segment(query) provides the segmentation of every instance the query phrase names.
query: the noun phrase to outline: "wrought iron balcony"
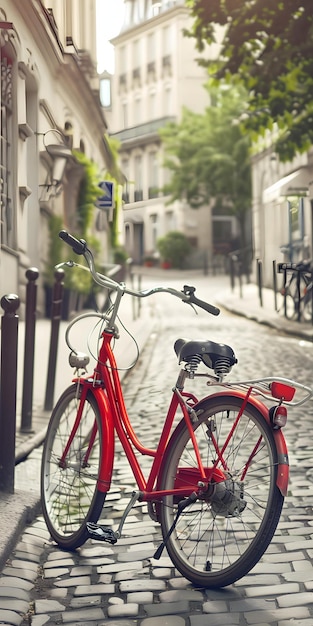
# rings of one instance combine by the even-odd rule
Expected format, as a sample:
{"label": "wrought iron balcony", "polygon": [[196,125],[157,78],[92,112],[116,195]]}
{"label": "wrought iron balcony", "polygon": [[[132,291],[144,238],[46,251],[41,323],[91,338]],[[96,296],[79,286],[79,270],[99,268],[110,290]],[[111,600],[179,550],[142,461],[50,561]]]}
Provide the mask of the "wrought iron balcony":
{"label": "wrought iron balcony", "polygon": [[141,189],[139,189],[134,191],[134,200],[135,202],[142,201],[143,199],[143,190]]}

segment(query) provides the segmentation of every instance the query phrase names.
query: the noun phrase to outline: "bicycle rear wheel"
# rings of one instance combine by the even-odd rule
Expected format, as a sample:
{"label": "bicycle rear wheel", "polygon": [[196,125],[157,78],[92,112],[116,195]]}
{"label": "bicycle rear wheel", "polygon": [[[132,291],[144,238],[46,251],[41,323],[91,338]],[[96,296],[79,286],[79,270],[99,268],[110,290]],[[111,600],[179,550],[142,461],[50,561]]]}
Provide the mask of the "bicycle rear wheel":
{"label": "bicycle rear wheel", "polygon": [[[212,472],[212,465],[217,459],[217,447],[220,452],[225,444],[221,460],[217,463],[207,492],[193,503],[188,504],[179,516],[175,528],[169,537],[166,546],[170,557],[181,574],[198,586],[217,588],[229,585],[246,575],[259,560],[271,541],[279,520],[284,498],[276,485],[277,469],[277,452],[271,428],[260,413],[250,405],[246,407],[232,434],[231,430],[242,403],[242,399],[227,396],[209,399],[202,405],[193,428],[207,476]],[[197,489],[200,478],[193,446],[184,420],[182,420],[171,437],[162,469],[160,488],[165,489],[189,485]],[[178,500],[172,496],[166,496],[160,509],[160,520],[164,540],[170,530],[177,514]]]}
{"label": "bicycle rear wheel", "polygon": [[62,455],[73,428],[77,415],[81,389],[77,384],[72,384],[61,396],[52,413],[48,428],[43,450],[41,470],[41,496],[43,515],[48,528],[52,537],[61,548],[65,549],[74,550],[85,542],[88,537],[86,526],[87,521],[97,522],[101,513],[106,494],[101,492],[97,488],[97,480],[100,466],[102,449],[102,432],[99,408],[92,394],[88,392],[77,429],[65,458],[62,462]]}

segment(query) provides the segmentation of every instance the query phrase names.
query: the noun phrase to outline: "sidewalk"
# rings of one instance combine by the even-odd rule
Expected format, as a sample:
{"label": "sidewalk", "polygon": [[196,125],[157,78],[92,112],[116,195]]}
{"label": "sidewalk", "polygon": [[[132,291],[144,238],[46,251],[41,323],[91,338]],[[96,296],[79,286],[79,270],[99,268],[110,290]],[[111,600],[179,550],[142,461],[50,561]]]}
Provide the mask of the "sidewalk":
{"label": "sidewalk", "polygon": [[[299,337],[307,341],[313,341],[313,325],[286,320],[281,313],[275,312],[273,291],[269,289],[262,289],[262,307],[260,303],[258,289],[255,284],[243,284],[241,294],[238,286],[231,290],[229,276],[214,277],[218,286],[213,303],[235,314],[243,316],[288,334]],[[4,565],[23,527],[34,519],[40,510],[39,491],[38,459],[28,474],[29,461],[16,467],[14,494],[0,494],[0,569]],[[43,410],[45,394],[46,377],[50,337],[50,320],[38,320],[36,330],[36,345],[34,383],[34,411],[32,419],[32,433],[24,433],[20,432],[20,423],[22,376],[23,361],[19,355],[16,439],[16,462],[18,463],[38,448],[44,440],[50,412]],[[133,361],[136,356],[132,335],[136,338],[140,352],[143,348],[157,322],[151,299],[140,300],[140,316],[129,299],[125,300],[121,317],[129,333],[128,335],[120,324],[121,338],[116,347],[116,356],[119,366],[127,368]],[[176,283],[182,286],[189,283],[196,285],[198,298],[205,299],[211,277],[199,271],[168,271],[152,268],[134,268],[134,288],[138,288],[138,281],[143,289],[149,281],[164,285]],[[64,333],[68,322],[62,322],[60,330],[54,401],[70,383],[73,372],[68,364],[68,350],[64,340]],[[19,354],[23,355],[24,323],[19,324]],[[83,322],[85,331],[73,333],[74,338],[87,335],[87,323]],[[128,373],[126,369],[121,372],[122,377]],[[80,350],[85,351],[79,344]],[[94,339],[91,335],[90,342]]]}
{"label": "sidewalk", "polygon": [[277,304],[280,309],[279,312],[275,311],[275,301],[273,289],[262,288],[262,307],[260,304],[259,290],[256,284],[251,283],[242,285],[242,296],[240,296],[240,291],[238,286],[232,291],[230,288],[218,294],[217,302],[222,307],[238,315],[244,316],[261,324],[267,325],[279,331],[290,335],[299,337],[305,340],[313,341],[313,325],[307,322],[301,322],[286,319],[283,314],[283,298],[277,293]]}

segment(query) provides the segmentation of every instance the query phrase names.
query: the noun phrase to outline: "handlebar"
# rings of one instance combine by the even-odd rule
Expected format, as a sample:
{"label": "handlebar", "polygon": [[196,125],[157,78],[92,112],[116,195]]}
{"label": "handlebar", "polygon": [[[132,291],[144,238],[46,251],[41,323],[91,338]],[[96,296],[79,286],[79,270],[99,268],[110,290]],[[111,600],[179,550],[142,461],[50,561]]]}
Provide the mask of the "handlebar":
{"label": "handlebar", "polygon": [[84,255],[85,252],[87,248],[87,243],[84,239],[78,240],[73,236],[65,230],[61,230],[59,233],[59,237],[66,243],[70,246],[75,253],[79,255]]}
{"label": "handlebar", "polygon": [[183,292],[187,297],[188,295],[188,300],[183,300],[183,301],[188,303],[193,304],[205,310],[211,314],[215,316],[219,315],[220,311],[220,309],[206,302],[199,299],[194,295],[195,291],[195,287],[185,285],[183,288]]}
{"label": "handlebar", "polygon": [[202,300],[198,299],[195,295],[195,287],[184,285],[182,292],[172,288],[158,287],[143,291],[136,291],[126,288],[125,283],[119,283],[108,277],[103,275],[96,271],[93,255],[90,249],[88,248],[87,243],[83,238],[79,240],[63,229],[59,234],[60,238],[71,247],[74,252],[79,255],[83,255],[88,265],[91,274],[95,282],[101,286],[110,290],[115,290],[118,294],[118,298],[110,321],[114,322],[117,312],[121,296],[125,293],[137,297],[146,297],[159,292],[165,292],[177,297],[187,304],[198,306],[214,316],[219,315],[220,309]]}

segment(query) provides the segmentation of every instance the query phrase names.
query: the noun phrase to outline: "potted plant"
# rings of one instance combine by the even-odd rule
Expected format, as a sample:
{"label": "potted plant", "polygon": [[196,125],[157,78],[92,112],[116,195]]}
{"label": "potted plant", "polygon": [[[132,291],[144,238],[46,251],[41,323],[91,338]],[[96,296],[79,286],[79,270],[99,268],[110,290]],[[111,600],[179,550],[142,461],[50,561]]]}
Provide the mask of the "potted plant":
{"label": "potted plant", "polygon": [[113,255],[114,263],[119,264],[123,266],[125,265],[129,257],[129,256],[124,247],[118,246],[113,251]]}
{"label": "potted plant", "polygon": [[188,240],[184,234],[178,231],[171,231],[157,241],[157,247],[160,253],[162,261],[161,264],[163,268],[167,269],[171,267],[175,268],[182,269],[186,258],[189,254],[191,250],[191,246]]}
{"label": "potted plant", "polygon": [[115,280],[120,281],[126,280],[125,279],[127,271],[127,261],[129,260],[131,261],[127,252],[122,246],[117,246],[113,251],[113,259],[114,263],[121,266],[119,271],[118,271],[114,277]]}
{"label": "potted plant", "polygon": [[153,267],[155,264],[156,259],[155,258],[153,255],[154,254],[146,254],[144,257],[143,262],[144,260],[144,266],[149,267]]}
{"label": "potted plant", "polygon": [[164,269],[170,269],[171,267],[171,262],[168,260],[163,260],[161,263],[161,267]]}

